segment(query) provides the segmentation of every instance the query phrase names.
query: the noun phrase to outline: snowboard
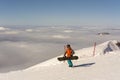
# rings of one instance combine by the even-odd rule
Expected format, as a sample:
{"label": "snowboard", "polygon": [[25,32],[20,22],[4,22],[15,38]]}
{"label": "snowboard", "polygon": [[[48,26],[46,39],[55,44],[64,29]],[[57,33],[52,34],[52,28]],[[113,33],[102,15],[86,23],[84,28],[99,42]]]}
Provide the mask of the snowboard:
{"label": "snowboard", "polygon": [[60,61],[69,60],[67,59],[73,60],[77,60],[78,58],[78,56],[73,56],[69,58],[65,57],[58,57],[57,59]]}

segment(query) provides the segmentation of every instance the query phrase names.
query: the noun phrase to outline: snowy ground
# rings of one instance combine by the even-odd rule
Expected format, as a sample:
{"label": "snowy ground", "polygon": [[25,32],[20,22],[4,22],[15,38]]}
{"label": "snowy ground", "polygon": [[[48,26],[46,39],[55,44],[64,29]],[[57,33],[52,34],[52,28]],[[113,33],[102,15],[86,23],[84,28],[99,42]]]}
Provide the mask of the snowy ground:
{"label": "snowy ground", "polygon": [[108,41],[104,43],[97,45],[96,48],[95,56],[93,56],[93,47],[86,48],[82,49],[76,51],[76,55],[79,56],[79,60],[73,61],[74,65],[74,67],[70,68],[68,67],[67,62],[61,62],[57,61],[56,57],[54,58],[39,64],[24,70],[14,71],[13,71],[6,73],[1,73],[0,76],[0,80],[49,80],[47,79],[52,80],[120,80],[120,63],[119,65],[120,59],[120,51],[118,46],[116,46],[116,42],[118,42],[114,40],[112,41]]}

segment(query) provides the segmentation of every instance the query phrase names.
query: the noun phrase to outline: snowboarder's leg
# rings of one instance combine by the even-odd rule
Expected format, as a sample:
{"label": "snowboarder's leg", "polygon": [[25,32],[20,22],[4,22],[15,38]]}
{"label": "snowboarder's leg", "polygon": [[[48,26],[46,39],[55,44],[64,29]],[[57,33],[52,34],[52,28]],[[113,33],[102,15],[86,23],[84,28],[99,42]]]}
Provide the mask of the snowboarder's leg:
{"label": "snowboarder's leg", "polygon": [[70,59],[68,60],[67,61],[69,65],[69,67],[73,67],[73,64],[71,60]]}

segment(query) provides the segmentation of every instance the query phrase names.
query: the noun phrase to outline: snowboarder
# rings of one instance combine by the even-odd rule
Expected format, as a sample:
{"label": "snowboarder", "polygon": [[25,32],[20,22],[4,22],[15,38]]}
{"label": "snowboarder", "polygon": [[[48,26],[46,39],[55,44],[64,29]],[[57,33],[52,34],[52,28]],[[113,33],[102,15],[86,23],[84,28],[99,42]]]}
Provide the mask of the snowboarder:
{"label": "snowboarder", "polygon": [[[75,51],[71,48],[70,44],[67,44],[65,48],[65,50],[64,57],[65,57],[69,58],[73,56],[74,52]],[[67,60],[69,67],[73,67],[73,63],[72,63],[71,59],[69,59]]]}

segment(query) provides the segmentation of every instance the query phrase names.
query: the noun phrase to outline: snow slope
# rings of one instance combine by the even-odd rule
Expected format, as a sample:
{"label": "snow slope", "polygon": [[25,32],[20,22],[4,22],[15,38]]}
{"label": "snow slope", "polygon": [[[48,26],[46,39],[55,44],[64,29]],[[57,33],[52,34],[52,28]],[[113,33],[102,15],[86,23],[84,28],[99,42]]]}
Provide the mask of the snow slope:
{"label": "snow slope", "polygon": [[61,62],[57,61],[56,57],[54,58],[39,64],[24,70],[22,70],[6,73],[1,73],[0,76],[0,80],[120,80],[120,63],[119,65],[120,59],[120,51],[119,47],[116,46],[116,40],[112,40],[104,43],[100,44],[96,46],[95,56],[93,56],[93,47],[87,48],[82,49],[75,51],[77,56],[79,56],[79,60],[77,60],[73,61],[74,66],[73,68],[69,68],[67,62]]}

